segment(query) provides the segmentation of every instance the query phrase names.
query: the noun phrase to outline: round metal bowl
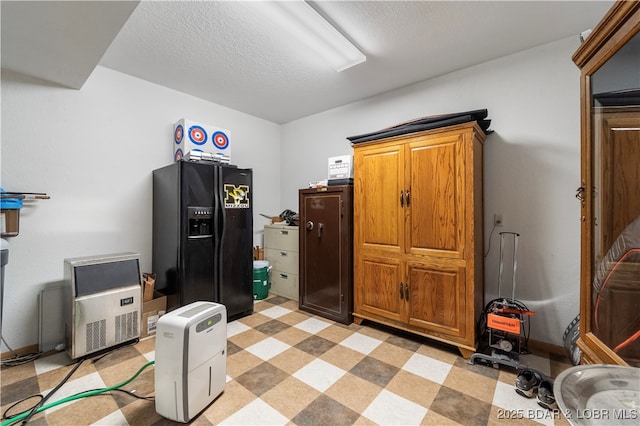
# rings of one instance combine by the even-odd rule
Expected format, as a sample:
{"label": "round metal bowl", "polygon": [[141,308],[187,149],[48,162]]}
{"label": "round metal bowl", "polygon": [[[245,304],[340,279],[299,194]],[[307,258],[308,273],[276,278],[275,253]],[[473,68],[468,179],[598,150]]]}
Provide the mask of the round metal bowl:
{"label": "round metal bowl", "polygon": [[632,425],[636,426],[640,424],[640,368],[609,365],[579,365],[568,369],[559,374],[554,383],[554,393],[558,406],[562,413],[572,425]]}

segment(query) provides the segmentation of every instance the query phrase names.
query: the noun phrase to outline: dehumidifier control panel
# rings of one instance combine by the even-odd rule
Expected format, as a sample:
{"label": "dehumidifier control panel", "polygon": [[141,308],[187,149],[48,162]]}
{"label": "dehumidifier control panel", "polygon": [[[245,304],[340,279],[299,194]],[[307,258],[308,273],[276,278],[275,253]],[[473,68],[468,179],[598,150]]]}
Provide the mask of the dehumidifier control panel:
{"label": "dehumidifier control panel", "polygon": [[195,329],[197,333],[204,331],[208,329],[209,329],[222,320],[222,314],[218,313],[204,320],[197,324]]}

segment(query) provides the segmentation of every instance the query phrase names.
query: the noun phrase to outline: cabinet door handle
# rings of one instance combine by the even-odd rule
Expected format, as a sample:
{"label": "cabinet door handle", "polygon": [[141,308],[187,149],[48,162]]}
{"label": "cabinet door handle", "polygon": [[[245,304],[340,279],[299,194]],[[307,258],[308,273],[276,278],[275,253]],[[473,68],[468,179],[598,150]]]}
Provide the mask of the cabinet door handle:
{"label": "cabinet door handle", "polygon": [[409,299],[409,289],[408,284],[405,284],[405,300],[408,301]]}
{"label": "cabinet door handle", "polygon": [[400,191],[400,203],[401,207],[404,207],[404,191]]}
{"label": "cabinet door handle", "polygon": [[583,186],[577,188],[575,196],[581,203],[581,206],[584,207],[585,205],[585,198],[584,194],[585,190],[584,182],[583,181]]}
{"label": "cabinet door handle", "polygon": [[280,273],[280,277],[284,279],[288,279],[288,275]]}
{"label": "cabinet door handle", "polygon": [[288,254],[285,252],[280,252],[280,256],[286,257]]}
{"label": "cabinet door handle", "polygon": [[280,231],[281,235],[288,235],[288,230],[282,230]]}
{"label": "cabinet door handle", "polygon": [[410,190],[407,190],[406,193],[406,206],[409,207],[410,205]]}
{"label": "cabinet door handle", "polygon": [[401,281],[399,287],[399,292],[400,300],[404,299],[403,298],[403,284]]}

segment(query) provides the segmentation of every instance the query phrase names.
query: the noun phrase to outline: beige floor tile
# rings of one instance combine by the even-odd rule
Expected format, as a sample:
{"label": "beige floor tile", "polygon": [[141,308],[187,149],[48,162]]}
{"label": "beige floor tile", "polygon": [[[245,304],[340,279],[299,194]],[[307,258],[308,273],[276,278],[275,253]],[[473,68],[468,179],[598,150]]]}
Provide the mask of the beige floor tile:
{"label": "beige floor tile", "polygon": [[294,373],[315,359],[316,357],[293,347],[270,359],[269,363],[290,374]]}
{"label": "beige floor tile", "polygon": [[282,414],[290,419],[294,417],[315,399],[320,395],[320,392],[293,377],[289,377],[272,389],[261,395],[261,399],[270,405]]}
{"label": "beige floor tile", "polygon": [[390,335],[390,333],[384,330],[379,329],[374,327],[362,327],[357,331],[361,334],[365,335],[369,337],[383,341],[387,339]]}
{"label": "beige floor tile", "polygon": [[365,355],[344,346],[337,345],[332,348],[320,356],[321,359],[330,363],[346,371],[348,371],[365,357]]}
{"label": "beige floor tile", "polygon": [[[64,378],[72,369],[74,365],[62,367],[39,375],[38,376],[38,382],[41,390],[44,391],[53,388],[61,382]],[[77,369],[69,379],[70,380],[74,380],[93,373],[97,371],[95,364],[88,361],[84,361],[81,366]]]}
{"label": "beige floor tile", "polygon": [[231,342],[244,349],[249,347],[267,338],[268,336],[254,329],[250,329],[238,334],[228,338],[228,341]]}
{"label": "beige floor tile", "polygon": [[[263,314],[257,313],[238,319],[237,321],[250,327],[255,327],[265,323],[273,319]],[[272,307],[272,305],[268,305],[268,307]]]}
{"label": "beige floor tile", "polygon": [[389,383],[385,389],[424,407],[429,407],[437,394],[441,386],[437,383],[431,381],[411,373],[401,370],[396,375]]}
{"label": "beige floor tile", "polygon": [[54,411],[47,411],[46,416],[47,424],[51,426],[86,425],[92,424],[119,409],[112,396],[106,394],[97,396],[84,398],[76,401],[69,405]]}
{"label": "beige floor tile", "polygon": [[303,313],[299,311],[295,311],[290,313],[289,313],[282,316],[277,319],[281,321],[282,322],[291,325],[295,325],[305,320],[309,319],[310,315]]}
{"label": "beige floor tile", "polygon": [[421,423],[422,425],[439,426],[451,426],[460,425],[460,424],[446,417],[432,411],[428,411]]}
{"label": "beige floor tile", "polygon": [[36,372],[33,361],[28,363],[11,367],[3,367],[0,372],[0,383],[4,386],[12,384],[23,380],[28,377],[32,377],[35,376]]}
{"label": "beige floor tile", "polygon": [[427,344],[423,344],[416,352],[423,355],[433,358],[446,363],[452,364],[461,356],[455,347],[447,348],[441,346],[437,342],[432,346]]}
{"label": "beige floor tile", "polygon": [[322,337],[333,342],[338,343],[342,341],[346,338],[353,334],[354,330],[336,325],[332,325],[315,334],[320,337]]}
{"label": "beige floor tile", "polygon": [[290,345],[290,346],[294,346],[300,342],[311,336],[311,334],[299,329],[294,327],[290,327],[272,336],[275,338]]}
{"label": "beige floor tile", "polygon": [[349,408],[361,414],[378,395],[381,392],[382,388],[372,383],[348,373],[326,390],[325,394]]}
{"label": "beige floor tile", "polygon": [[203,415],[213,424],[218,424],[222,421],[248,404],[252,401],[256,399],[256,396],[251,392],[238,383],[233,381],[226,384],[225,388],[222,394],[204,411]]}
{"label": "beige floor tile", "polygon": [[379,360],[395,366],[401,368],[406,362],[414,353],[414,352],[383,342],[383,343],[373,350],[369,355]]}
{"label": "beige floor tile", "polygon": [[246,351],[242,351],[233,355],[227,359],[227,375],[231,377],[231,378],[235,378],[241,375],[247,371],[255,367],[263,362],[263,360],[250,353]]}
{"label": "beige floor tile", "polygon": [[476,398],[492,404],[494,392],[496,387],[496,380],[453,366],[443,384],[448,387]]}

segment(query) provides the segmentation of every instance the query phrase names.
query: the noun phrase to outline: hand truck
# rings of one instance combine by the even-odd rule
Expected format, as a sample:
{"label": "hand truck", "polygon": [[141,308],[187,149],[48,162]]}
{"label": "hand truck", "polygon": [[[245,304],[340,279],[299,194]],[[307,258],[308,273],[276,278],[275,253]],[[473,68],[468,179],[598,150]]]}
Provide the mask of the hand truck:
{"label": "hand truck", "polygon": [[[515,299],[518,243],[519,234],[512,232],[501,232],[500,238],[499,280],[498,285],[498,297],[487,304],[481,316],[479,323],[479,331],[483,336],[487,336],[486,349],[490,354],[476,352],[470,358],[469,363],[474,364],[476,360],[481,360],[492,365],[495,369],[501,364],[518,369],[528,367],[520,363],[520,355],[528,353],[527,342],[528,338],[529,318],[536,313],[531,311],[521,302]],[[504,267],[505,241],[506,237],[511,237],[513,254],[512,265],[512,287],[511,298],[502,296],[502,290]]]}

